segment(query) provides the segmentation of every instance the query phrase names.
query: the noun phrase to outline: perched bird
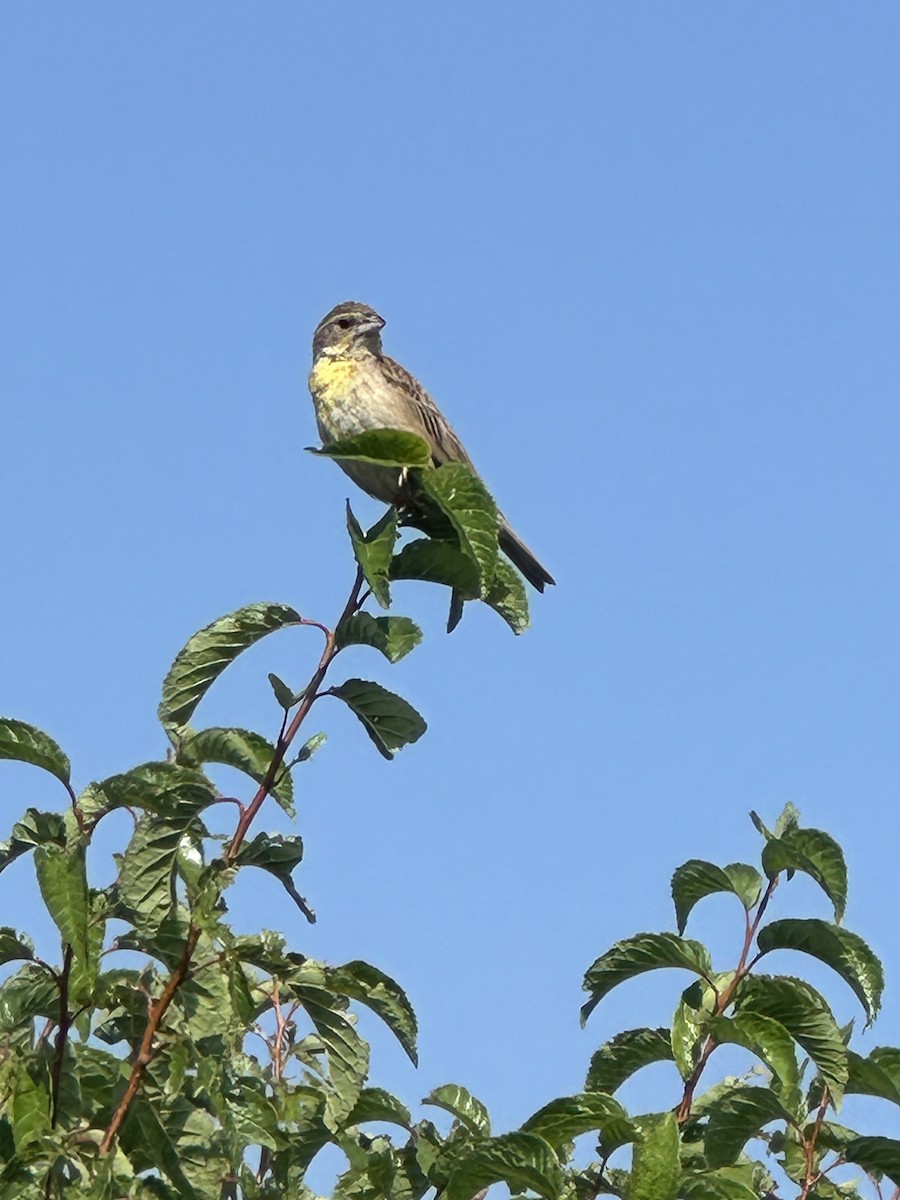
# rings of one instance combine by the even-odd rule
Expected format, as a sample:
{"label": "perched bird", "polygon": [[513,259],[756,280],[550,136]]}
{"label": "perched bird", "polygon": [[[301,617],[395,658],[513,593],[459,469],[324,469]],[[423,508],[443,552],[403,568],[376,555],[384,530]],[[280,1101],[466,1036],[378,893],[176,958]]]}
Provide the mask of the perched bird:
{"label": "perched bird", "polygon": [[[475,470],[459,439],[421,384],[399,364],[382,353],[381,334],[385,320],[368,305],[347,301],[333,308],[320,322],[313,337],[313,363],[309,379],[319,432],[325,445],[374,429],[396,429],[417,434],[429,444],[435,466],[458,461]],[[347,460],[339,464],[357,485],[376,499],[391,504],[401,499],[402,473],[394,468]],[[530,583],[539,591],[556,582],[516,534],[500,513],[499,546]]]}

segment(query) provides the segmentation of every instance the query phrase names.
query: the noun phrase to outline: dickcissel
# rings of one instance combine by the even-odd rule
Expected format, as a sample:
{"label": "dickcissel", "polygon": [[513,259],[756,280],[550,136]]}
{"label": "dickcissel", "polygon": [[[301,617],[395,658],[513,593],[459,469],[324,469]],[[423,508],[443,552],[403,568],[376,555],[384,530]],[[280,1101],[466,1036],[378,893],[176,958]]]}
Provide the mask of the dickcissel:
{"label": "dickcissel", "polygon": [[[386,321],[368,305],[347,301],[333,308],[320,322],[313,337],[313,363],[309,380],[320,435],[325,445],[374,429],[395,429],[417,434],[429,444],[435,467],[456,461],[475,469],[461,442],[422,385],[400,365],[383,353],[380,333]],[[402,502],[402,473],[397,469],[367,463],[339,460],[340,466],[355,483],[375,499],[390,504]],[[528,548],[517,536],[500,513],[499,546],[530,583],[539,591],[556,582]]]}

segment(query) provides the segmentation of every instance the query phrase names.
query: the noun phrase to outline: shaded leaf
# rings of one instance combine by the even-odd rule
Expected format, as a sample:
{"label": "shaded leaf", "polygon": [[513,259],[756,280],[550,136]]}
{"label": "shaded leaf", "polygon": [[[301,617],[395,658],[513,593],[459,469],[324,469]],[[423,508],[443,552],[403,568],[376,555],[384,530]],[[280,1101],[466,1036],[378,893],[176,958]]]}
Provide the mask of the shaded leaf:
{"label": "shaded leaf", "polygon": [[244,842],[233,862],[238,866],[253,866],[265,870],[276,877],[309,921],[314,922],[315,916],[307,903],[297,890],[293,882],[292,873],[303,857],[303,843],[299,836],[288,836],[259,833],[249,842]]}
{"label": "shaded leaf", "polygon": [[592,1056],[585,1084],[586,1090],[612,1093],[633,1074],[644,1066],[660,1061],[673,1061],[673,1054],[669,1031],[664,1028],[638,1028],[620,1033],[601,1046]]}
{"label": "shaded leaf", "polygon": [[884,1137],[872,1136],[863,1136],[851,1141],[844,1149],[844,1159],[860,1166],[865,1170],[877,1176],[886,1175],[896,1187],[900,1187],[900,1141]]}
{"label": "shaded leaf", "polygon": [[[865,1058],[852,1051],[848,1051],[848,1063],[849,1075],[845,1089],[845,1094],[860,1094],[873,1096],[885,1099],[900,1106],[900,1071],[886,1069],[879,1056],[885,1048],[875,1048]],[[889,1048],[892,1054],[897,1054],[896,1048]],[[888,1069],[893,1064],[887,1063]]]}
{"label": "shaded leaf", "polygon": [[273,691],[277,703],[286,711],[298,703],[302,695],[294,692],[279,676],[270,671],[267,676]]}
{"label": "shaded leaf", "polygon": [[389,581],[398,529],[398,518],[396,508],[390,507],[381,519],[365,534],[352,511],[348,501],[346,510],[348,531],[356,560],[373,595],[382,608],[388,608],[390,604]]}
{"label": "shaded leaf", "polygon": [[435,470],[423,473],[420,481],[423,491],[435,502],[450,521],[459,540],[459,548],[478,565],[482,595],[486,594],[492,583],[498,559],[499,517],[495,502],[478,476],[465,463],[454,462],[443,464]]}
{"label": "shaded leaf", "polygon": [[424,1098],[421,1103],[435,1106],[448,1112],[475,1134],[489,1136],[491,1127],[488,1112],[484,1104],[463,1087],[455,1084],[446,1084],[435,1089]]}
{"label": "shaded leaf", "polygon": [[395,580],[416,580],[440,584],[450,587],[464,600],[477,598],[481,592],[478,565],[451,541],[431,538],[420,538],[409,542],[397,553],[390,565],[390,579]]}
{"label": "shaded leaf", "polygon": [[710,976],[712,969],[708,951],[701,943],[666,933],[643,933],[619,942],[594,962],[585,975],[583,989],[591,993],[591,999],[581,1008],[582,1025],[601,999],[620,983],[647,971],[665,967],[683,968],[705,977]]}
{"label": "shaded leaf", "polygon": [[736,895],[748,911],[758,901],[762,878],[753,867],[740,863],[730,864],[723,868],[704,860],[692,859],[678,867],[672,877],[671,888],[679,934],[683,933],[690,912],[699,900],[711,894],[726,892]]}
{"label": "shaded leaf", "polygon": [[27,936],[19,933],[11,927],[0,927],[0,965],[17,960],[34,960],[34,949],[33,944]]}
{"label": "shaded leaf", "polygon": [[422,641],[422,631],[410,618],[400,616],[374,617],[365,612],[358,612],[341,622],[336,631],[335,639],[337,647],[341,649],[352,644],[369,645],[379,650],[390,662],[395,663],[417,646]]}
{"label": "shaded leaf", "polygon": [[689,1172],[682,1177],[681,1188],[685,1200],[759,1200],[761,1191],[745,1178],[748,1174],[745,1168],[724,1167],[714,1171]]}
{"label": "shaded leaf", "polygon": [[351,679],[329,690],[331,694],[343,700],[359,719],[382,756],[390,760],[398,749],[418,740],[426,730],[426,723],[411,705],[400,697],[376,683],[359,679]]}
{"label": "shaded leaf", "polygon": [[176,657],[164,681],[158,718],[167,730],[174,730],[186,724],[209,687],[238,655],[268,633],[299,623],[301,617],[291,606],[274,603],[255,603],[239,609],[216,620],[192,636]]}
{"label": "shaded leaf", "polygon": [[4,869],[15,859],[38,846],[52,844],[63,846],[66,841],[66,827],[63,815],[53,812],[42,812],[34,808],[28,808],[20,821],[13,826],[10,839],[0,844],[0,872]]}
{"label": "shaded leaf", "polygon": [[713,1017],[708,1024],[709,1031],[719,1043],[729,1043],[742,1046],[758,1057],[772,1072],[775,1079],[773,1089],[791,1112],[796,1114],[800,1103],[800,1073],[793,1040],[787,1029],[777,1020],[757,1012],[741,1011],[730,1017]]}
{"label": "shaded leaf", "polygon": [[65,785],[69,784],[71,768],[69,760],[55,741],[36,727],[21,721],[10,718],[0,718],[0,759],[16,760],[40,767],[52,774]]}
{"label": "shaded leaf", "polygon": [[63,943],[71,946],[76,956],[82,963],[86,963],[89,957],[88,928],[89,903],[84,850],[82,846],[66,849],[52,844],[36,848],[35,863],[38,882],[43,899],[50,915],[59,930]]}
{"label": "shaded leaf", "polygon": [[132,913],[136,924],[143,930],[150,931],[157,929],[175,905],[175,876],[179,853],[184,840],[207,835],[204,827],[194,812],[188,810],[170,817],[142,816],[123,855],[118,885],[120,896]]}
{"label": "shaded leaf", "polygon": [[412,1119],[408,1109],[396,1097],[380,1088],[364,1088],[348,1118],[348,1125],[354,1125],[370,1122],[391,1122],[407,1129],[412,1126]]}
{"label": "shaded leaf", "polygon": [[786,919],[771,922],[760,930],[757,936],[757,944],[762,954],[778,949],[799,951],[811,955],[830,966],[843,978],[863,1005],[867,1015],[867,1025],[871,1024],[879,1009],[884,985],[884,976],[881,963],[861,937],[841,927],[819,919]]}

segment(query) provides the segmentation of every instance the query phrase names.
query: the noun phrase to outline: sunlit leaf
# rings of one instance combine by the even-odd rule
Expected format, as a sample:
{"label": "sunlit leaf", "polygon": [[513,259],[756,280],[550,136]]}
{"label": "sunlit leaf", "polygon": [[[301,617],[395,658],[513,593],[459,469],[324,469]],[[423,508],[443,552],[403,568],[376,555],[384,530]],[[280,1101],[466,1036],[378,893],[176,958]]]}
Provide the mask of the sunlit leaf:
{"label": "sunlit leaf", "polygon": [[374,617],[364,611],[352,615],[340,624],[336,630],[335,641],[339,649],[355,644],[372,646],[380,651],[390,662],[395,663],[417,646],[422,641],[422,633],[419,627],[407,617],[397,616]]}
{"label": "sunlit leaf", "polygon": [[352,511],[348,501],[346,510],[348,531],[356,560],[373,595],[382,608],[388,608],[390,604],[389,580],[398,529],[398,518],[396,508],[390,507],[381,519],[365,534]]}
{"label": "sunlit leaf", "polygon": [[746,909],[751,909],[759,898],[761,877],[753,867],[740,863],[730,864],[723,868],[704,860],[692,859],[678,867],[672,876],[671,887],[679,933],[683,933],[689,914],[698,901],[711,894],[724,892],[735,894]]}
{"label": "sunlit leaf", "polygon": [[816,881],[833,904],[836,921],[841,922],[845,910],[847,894],[847,870],[843,853],[837,842],[829,835],[817,829],[803,829],[789,826],[779,838],[771,838],[763,848],[762,865],[768,877],[773,878],[783,871],[799,871],[808,875]]}
{"label": "sunlit leaf", "polygon": [[488,1112],[484,1104],[463,1087],[455,1084],[446,1084],[435,1089],[422,1099],[422,1103],[438,1107],[450,1113],[475,1134],[489,1136],[491,1130]]}
{"label": "sunlit leaf", "polygon": [[524,1132],[537,1134],[554,1147],[559,1147],[585,1133],[595,1131],[609,1135],[618,1145],[635,1140],[640,1134],[623,1107],[609,1095],[595,1091],[557,1099],[544,1106],[525,1121],[521,1127]]}
{"label": "sunlit leaf", "polygon": [[424,473],[420,481],[424,492],[435,502],[450,521],[459,540],[459,548],[478,565],[482,594],[486,594],[493,580],[498,558],[499,515],[492,497],[479,477],[466,464],[454,462],[444,464],[435,470]]}
{"label": "sunlit leaf", "polygon": [[432,456],[431,447],[424,439],[410,432],[386,428],[370,429],[350,437],[331,442],[320,448],[308,447],[309,453],[342,461],[354,461],[400,468],[425,468],[431,466]]}
{"label": "sunlit leaf", "polygon": [[759,1135],[760,1131],[774,1120],[790,1122],[791,1116],[773,1090],[764,1087],[742,1086],[733,1089],[709,1111],[705,1142],[705,1155],[711,1167],[725,1166],[736,1162],[747,1141]]}
{"label": "sunlit leaf", "polygon": [[619,942],[594,962],[585,975],[583,989],[591,993],[591,999],[581,1008],[582,1025],[601,999],[620,983],[648,971],[660,968],[683,968],[705,977],[711,975],[712,969],[708,951],[701,943],[666,933],[642,933]]}
{"label": "sunlit leaf", "polygon": [[0,718],[0,759],[16,760],[40,767],[52,774],[64,784],[68,784],[70,779],[70,762],[56,742],[36,727],[11,718]]}
{"label": "sunlit leaf", "polygon": [[613,1093],[633,1074],[645,1066],[658,1061],[673,1061],[673,1054],[669,1031],[664,1028],[638,1028],[620,1033],[601,1046],[592,1057],[585,1084],[586,1090]]}
{"label": "sunlit leaf", "polygon": [[641,1129],[641,1136],[635,1145],[629,1193],[629,1200],[677,1200],[681,1175],[680,1154],[680,1135],[677,1121],[673,1111],[639,1118],[638,1123]]}
{"label": "sunlit leaf", "polygon": [[359,1001],[376,1013],[392,1031],[413,1063],[417,1064],[417,1023],[415,1014],[406,993],[392,978],[366,962],[355,960],[341,966],[327,968],[325,974],[327,985],[337,993]]}
{"label": "sunlit leaf", "polygon": [[[266,739],[255,732],[238,728],[210,728],[187,735],[182,742],[178,752],[189,761],[200,763],[216,763],[232,767],[245,773],[258,784],[263,783],[275,755],[275,747]],[[296,817],[293,802],[293,788],[290,773],[282,770],[276,776],[276,782],[270,792],[289,816]]]}
{"label": "sunlit leaf", "polygon": [[452,1172],[446,1189],[443,1194],[443,1200],[470,1200],[483,1188],[497,1182],[506,1182],[511,1191],[528,1188],[549,1200],[557,1200],[563,1185],[562,1171],[555,1153],[542,1138],[522,1132],[516,1132],[489,1139],[467,1155]]}

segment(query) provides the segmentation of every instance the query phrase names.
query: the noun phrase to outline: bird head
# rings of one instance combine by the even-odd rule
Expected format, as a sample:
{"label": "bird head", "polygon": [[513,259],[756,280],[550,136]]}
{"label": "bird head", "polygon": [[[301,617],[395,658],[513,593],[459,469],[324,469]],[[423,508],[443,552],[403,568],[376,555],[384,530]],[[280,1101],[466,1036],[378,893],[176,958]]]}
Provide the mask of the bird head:
{"label": "bird head", "polygon": [[324,353],[336,356],[362,351],[368,351],[381,355],[380,332],[385,323],[384,319],[370,307],[364,304],[350,301],[337,305],[321,320],[315,331],[313,341],[313,356],[314,360]]}

